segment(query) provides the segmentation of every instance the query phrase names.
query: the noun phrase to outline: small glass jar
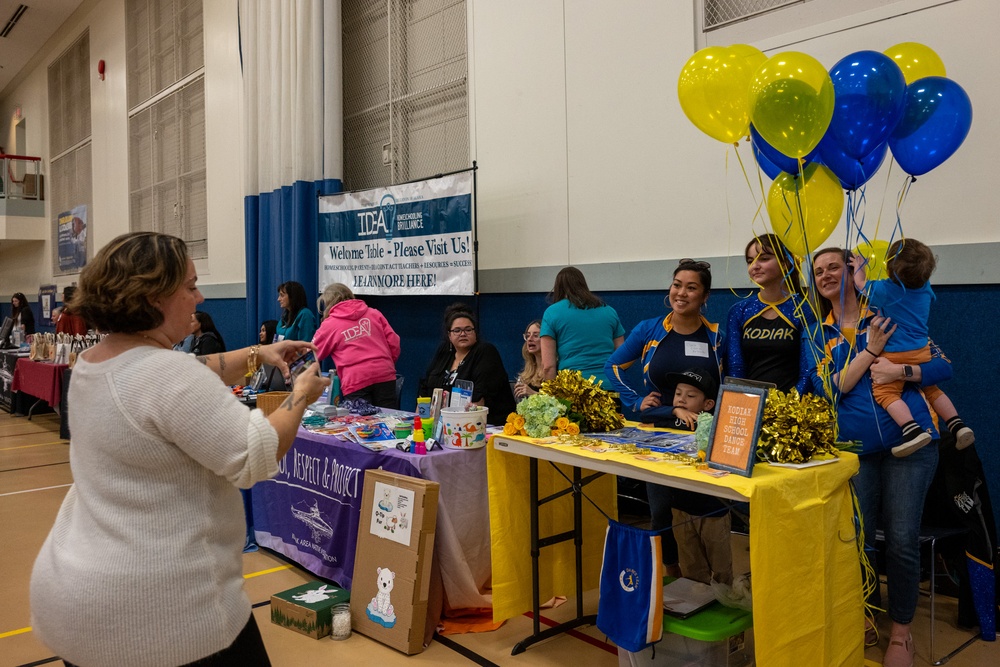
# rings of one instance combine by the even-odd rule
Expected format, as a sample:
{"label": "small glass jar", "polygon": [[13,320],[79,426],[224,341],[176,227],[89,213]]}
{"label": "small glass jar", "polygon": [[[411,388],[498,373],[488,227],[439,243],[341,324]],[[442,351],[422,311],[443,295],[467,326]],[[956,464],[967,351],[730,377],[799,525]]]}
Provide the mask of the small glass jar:
{"label": "small glass jar", "polygon": [[351,634],[351,615],[349,603],[340,603],[333,606],[331,612],[331,620],[332,624],[330,637],[334,640],[344,640],[350,638]]}

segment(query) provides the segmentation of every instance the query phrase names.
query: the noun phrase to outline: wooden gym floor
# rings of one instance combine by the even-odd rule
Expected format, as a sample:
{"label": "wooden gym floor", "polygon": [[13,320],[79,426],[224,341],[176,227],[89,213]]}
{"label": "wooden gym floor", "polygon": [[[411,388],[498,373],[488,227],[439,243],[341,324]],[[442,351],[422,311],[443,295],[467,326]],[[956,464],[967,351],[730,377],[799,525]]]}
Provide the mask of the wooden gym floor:
{"label": "wooden gym floor", "polygon": [[[315,640],[270,624],[269,596],[314,578],[311,574],[263,549],[243,556],[245,584],[274,667],[310,664],[377,665],[579,665],[612,667],[618,664],[616,650],[595,627],[585,627],[530,647],[525,653],[513,657],[509,654],[515,643],[532,632],[528,615],[509,620],[498,631],[436,638],[421,654],[409,657],[356,633],[347,641]],[[29,580],[33,562],[73,478],[69,466],[69,442],[59,438],[58,415],[39,415],[30,420],[0,412],[0,525],[4,533],[0,546],[0,667],[23,667],[62,663],[31,633],[29,609]],[[935,659],[964,643],[972,634],[955,628],[956,599],[937,595]],[[946,663],[952,667],[974,667],[1000,663],[1000,650],[997,645],[979,641]],[[922,596],[914,625],[918,666],[930,665],[927,633],[929,606]],[[543,611],[543,618],[556,622],[572,616],[576,604],[573,599],[559,608]],[[744,538],[735,537],[734,562],[738,568],[747,566],[747,544]],[[882,652],[888,641],[883,635],[879,647],[866,650],[866,665],[880,665]],[[597,604],[595,591],[585,595],[585,611],[595,613]]]}

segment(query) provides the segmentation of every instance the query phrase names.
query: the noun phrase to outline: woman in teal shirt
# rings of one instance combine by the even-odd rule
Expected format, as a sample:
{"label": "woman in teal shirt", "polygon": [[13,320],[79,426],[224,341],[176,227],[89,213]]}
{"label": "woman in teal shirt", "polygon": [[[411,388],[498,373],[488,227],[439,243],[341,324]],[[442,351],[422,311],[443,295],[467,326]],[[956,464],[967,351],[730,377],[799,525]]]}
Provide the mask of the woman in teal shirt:
{"label": "woman in teal shirt", "polygon": [[311,341],[316,329],[315,315],[308,309],[305,290],[302,284],[294,281],[289,281],[278,286],[278,304],[282,309],[282,313],[276,328],[275,342],[286,339],[294,340]]}
{"label": "woman in teal shirt", "polygon": [[608,389],[608,383],[604,371],[605,363],[613,351],[623,343],[625,331],[615,310],[589,290],[585,277],[577,267],[566,267],[557,274],[549,299],[552,304],[544,312],[541,328],[541,351],[543,370],[546,379],[553,379],[560,369],[579,370],[585,379],[591,376],[603,381],[603,386]]}

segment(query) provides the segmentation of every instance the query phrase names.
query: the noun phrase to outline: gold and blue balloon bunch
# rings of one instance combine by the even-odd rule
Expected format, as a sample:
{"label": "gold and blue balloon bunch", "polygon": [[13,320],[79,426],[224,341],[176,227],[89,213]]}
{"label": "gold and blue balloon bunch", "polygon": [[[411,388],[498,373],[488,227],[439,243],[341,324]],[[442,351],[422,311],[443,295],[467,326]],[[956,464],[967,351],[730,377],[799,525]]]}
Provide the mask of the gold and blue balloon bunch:
{"label": "gold and blue balloon bunch", "polygon": [[931,171],[953,155],[968,135],[972,119],[971,100],[959,84],[947,78],[943,62],[929,46],[907,41],[880,52],[865,50],[845,56],[828,71],[812,56],[799,52],[783,52],[769,57],[751,45],[713,46],[698,51],[686,62],[679,76],[678,91],[681,108],[694,125],[714,139],[731,144],[749,135],[758,166],[773,182],[768,193],[767,206],[772,228],[793,254],[802,257],[819,248],[836,227],[844,208],[844,189],[850,194],[863,186],[881,166],[888,152],[912,179]]}

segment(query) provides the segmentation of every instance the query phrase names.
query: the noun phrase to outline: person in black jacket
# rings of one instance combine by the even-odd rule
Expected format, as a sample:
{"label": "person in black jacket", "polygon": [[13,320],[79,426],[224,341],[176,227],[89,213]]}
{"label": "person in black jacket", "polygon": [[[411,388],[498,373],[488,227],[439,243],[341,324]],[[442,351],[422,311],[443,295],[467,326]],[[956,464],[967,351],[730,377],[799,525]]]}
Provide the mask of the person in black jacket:
{"label": "person in black jacket", "polygon": [[191,352],[197,356],[213,354],[226,351],[226,347],[221,334],[216,327],[212,318],[208,313],[197,311],[192,315],[192,332],[194,339]]}
{"label": "person in black jacket", "polygon": [[18,292],[13,295],[11,301],[11,306],[12,310],[11,315],[15,326],[20,326],[24,336],[35,334],[35,324],[33,312],[23,293]]}
{"label": "person in black jacket", "polygon": [[508,375],[496,346],[479,339],[477,318],[465,304],[457,303],[447,308],[444,317],[444,338],[420,382],[417,396],[431,396],[435,387],[450,391],[456,380],[467,380],[473,382],[472,404],[485,405],[489,410],[487,422],[493,425],[504,425],[509,414],[515,410],[515,403]]}

